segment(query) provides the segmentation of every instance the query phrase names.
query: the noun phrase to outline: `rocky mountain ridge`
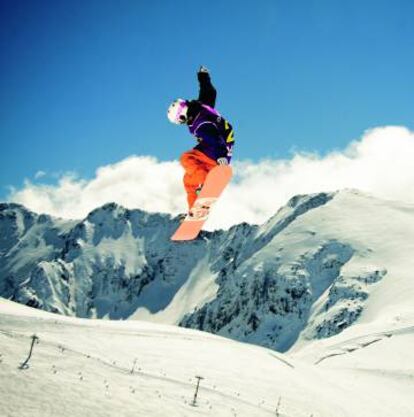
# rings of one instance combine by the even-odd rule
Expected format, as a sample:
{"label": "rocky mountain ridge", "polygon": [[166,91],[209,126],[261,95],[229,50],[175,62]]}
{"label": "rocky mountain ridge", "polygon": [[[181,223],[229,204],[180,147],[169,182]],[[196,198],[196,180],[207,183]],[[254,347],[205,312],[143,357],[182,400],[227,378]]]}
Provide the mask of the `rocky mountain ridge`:
{"label": "rocky mountain ridge", "polygon": [[[371,292],[389,276],[389,264],[381,261],[382,248],[377,235],[372,237],[372,225],[379,221],[376,216],[369,216],[370,210],[379,205],[383,211],[401,211],[400,207],[351,190],[294,197],[263,225],[238,224],[226,231],[204,232],[193,242],[176,243],[168,240],[178,224],[178,219],[167,214],[149,213],[139,210],[129,210],[112,203],[96,209],[81,221],[56,219],[43,214],[38,215],[16,204],[0,204],[0,296],[47,311],[86,318],[145,319],[194,328],[283,351],[287,350],[300,340],[325,338],[341,332],[362,317]],[[410,207],[401,223],[414,220],[414,211]],[[397,222],[395,234],[405,226]],[[406,227],[408,240],[412,229]],[[363,220],[354,213],[364,213]]]}

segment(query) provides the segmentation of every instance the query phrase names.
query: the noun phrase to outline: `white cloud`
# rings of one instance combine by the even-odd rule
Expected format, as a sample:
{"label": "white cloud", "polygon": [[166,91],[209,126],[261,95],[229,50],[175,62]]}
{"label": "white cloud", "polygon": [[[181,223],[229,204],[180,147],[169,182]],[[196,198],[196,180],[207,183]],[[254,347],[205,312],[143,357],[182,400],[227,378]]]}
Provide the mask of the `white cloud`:
{"label": "white cloud", "polygon": [[[346,149],[321,156],[315,154],[297,153],[289,160],[265,160],[258,162],[239,161],[234,164],[235,177],[212,213],[209,228],[228,226],[243,221],[261,223],[276,212],[293,195],[335,190],[345,188],[356,188],[387,199],[401,200],[414,203],[414,133],[403,127],[382,127],[367,131],[360,140],[352,142]],[[150,211],[169,212],[175,214],[185,211],[186,207],[182,181],[182,169],[177,162],[161,162],[152,157],[132,156],[117,163],[99,168],[92,180],[81,179],[71,174],[63,175],[55,186],[27,182],[22,189],[12,191],[8,199],[23,204],[35,211],[68,218],[81,218],[94,208],[107,202],[114,201],[128,208],[139,208]]]}
{"label": "white cloud", "polygon": [[46,172],[41,170],[40,170],[36,172],[34,176],[35,179],[38,179],[43,177],[46,176]]}

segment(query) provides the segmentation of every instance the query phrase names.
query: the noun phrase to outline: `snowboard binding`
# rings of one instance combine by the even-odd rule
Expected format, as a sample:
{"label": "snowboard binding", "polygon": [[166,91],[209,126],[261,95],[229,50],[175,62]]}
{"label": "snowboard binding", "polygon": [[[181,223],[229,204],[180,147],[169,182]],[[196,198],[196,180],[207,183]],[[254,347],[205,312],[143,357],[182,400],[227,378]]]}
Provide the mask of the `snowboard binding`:
{"label": "snowboard binding", "polygon": [[214,197],[208,197],[206,198],[201,198],[197,199],[193,206],[190,210],[186,219],[188,221],[201,221],[207,219],[211,208],[213,204],[218,200]]}

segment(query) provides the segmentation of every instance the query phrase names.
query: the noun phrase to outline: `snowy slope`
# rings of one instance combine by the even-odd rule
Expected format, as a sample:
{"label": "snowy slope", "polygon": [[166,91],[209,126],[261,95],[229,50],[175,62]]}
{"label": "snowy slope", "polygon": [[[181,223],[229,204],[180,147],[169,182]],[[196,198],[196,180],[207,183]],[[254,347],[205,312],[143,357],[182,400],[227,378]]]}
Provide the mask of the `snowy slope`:
{"label": "snowy slope", "polygon": [[123,319],[131,318],[189,327],[260,345],[284,352],[343,332],[355,326],[364,328],[363,335],[413,322],[414,314],[412,295],[414,291],[414,207],[398,202],[386,201],[352,190],[294,197],[267,222],[260,226],[240,224],[227,231],[205,232],[197,241],[180,244],[168,240],[179,222],[168,215],[125,209],[114,204],[108,204],[91,212],[85,219],[75,222],[66,222],[30,212],[20,205],[0,204],[0,296],[46,310],[79,317]]}
{"label": "snowy slope", "polygon": [[295,344],[338,334],[354,323],[375,327],[375,323],[392,325],[399,322],[412,321],[414,310],[412,300],[414,292],[414,257],[414,207],[387,201],[382,201],[355,191],[343,191],[335,194],[297,197],[265,224],[254,231],[238,251],[233,251],[231,257],[236,258],[234,270],[221,272],[222,282],[215,299],[184,318],[182,324],[241,340],[259,344],[285,352]]}
{"label": "snowy slope", "polygon": [[[342,334],[298,350],[295,354],[285,355],[263,348],[188,329],[139,321],[86,320],[47,313],[0,299],[0,415],[10,417],[89,416],[98,417],[119,415],[152,417],[215,416],[346,417],[414,417],[414,357],[411,352],[414,341],[414,324],[385,332],[358,337]],[[19,369],[28,354],[32,334],[39,338],[27,367]],[[197,375],[202,377],[196,405],[192,405]]]}

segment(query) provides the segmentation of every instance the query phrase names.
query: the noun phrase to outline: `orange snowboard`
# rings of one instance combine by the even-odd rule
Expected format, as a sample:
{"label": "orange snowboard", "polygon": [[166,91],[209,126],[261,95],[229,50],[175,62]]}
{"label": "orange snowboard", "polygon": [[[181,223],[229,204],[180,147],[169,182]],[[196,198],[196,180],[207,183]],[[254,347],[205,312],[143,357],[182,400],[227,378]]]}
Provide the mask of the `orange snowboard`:
{"label": "orange snowboard", "polygon": [[179,241],[193,240],[197,237],[203,225],[207,219],[212,206],[217,200],[229,182],[232,176],[232,168],[228,165],[220,165],[213,168],[208,174],[205,182],[197,199],[190,210],[190,214],[188,214],[170,240]]}

